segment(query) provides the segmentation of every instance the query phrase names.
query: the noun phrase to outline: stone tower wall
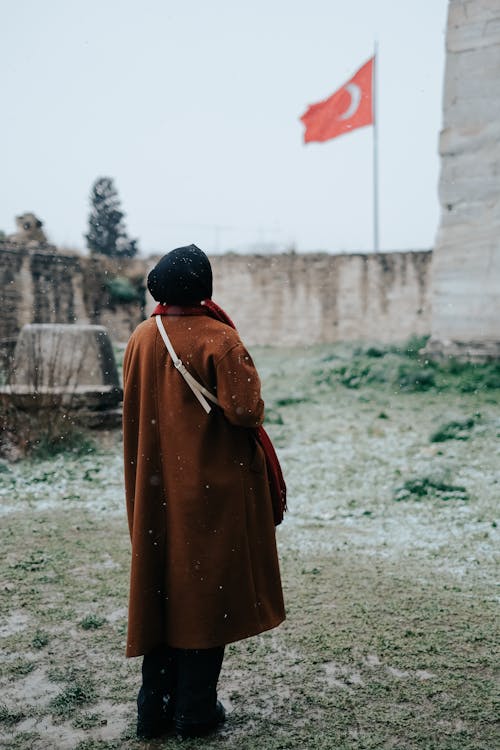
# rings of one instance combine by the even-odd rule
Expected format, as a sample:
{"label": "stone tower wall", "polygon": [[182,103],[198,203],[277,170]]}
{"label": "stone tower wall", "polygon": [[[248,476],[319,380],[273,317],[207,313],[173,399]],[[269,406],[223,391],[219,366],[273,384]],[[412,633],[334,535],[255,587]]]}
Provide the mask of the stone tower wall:
{"label": "stone tower wall", "polygon": [[428,348],[437,353],[467,356],[471,358],[500,357],[500,0],[450,0],[446,43],[447,47],[443,111],[444,123],[440,138],[441,169],[440,184],[441,220],[433,260],[432,308],[432,338]]}

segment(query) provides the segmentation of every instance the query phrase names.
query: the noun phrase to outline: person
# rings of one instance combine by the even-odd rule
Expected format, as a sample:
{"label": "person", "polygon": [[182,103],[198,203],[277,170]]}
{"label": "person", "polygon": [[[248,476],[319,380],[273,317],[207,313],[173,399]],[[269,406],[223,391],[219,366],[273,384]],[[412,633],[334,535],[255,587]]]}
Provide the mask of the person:
{"label": "person", "polygon": [[[159,304],[152,317],[138,325],[127,344],[123,367],[124,392],[123,409],[124,460],[127,515],[132,545],[127,645],[127,657],[143,656],[142,683],[138,697],[137,735],[147,740],[174,729],[181,738],[201,736],[216,729],[225,719],[225,710],[217,698],[217,686],[226,644],[255,635],[279,625],[285,618],[270,491],[264,452],[254,435],[265,415],[258,372],[235,329],[212,316],[212,270],[206,254],[194,245],[175,249],[162,258],[148,276],[148,289]],[[188,373],[218,401],[205,409],[177,367],[162,340],[158,315],[176,355]]]}

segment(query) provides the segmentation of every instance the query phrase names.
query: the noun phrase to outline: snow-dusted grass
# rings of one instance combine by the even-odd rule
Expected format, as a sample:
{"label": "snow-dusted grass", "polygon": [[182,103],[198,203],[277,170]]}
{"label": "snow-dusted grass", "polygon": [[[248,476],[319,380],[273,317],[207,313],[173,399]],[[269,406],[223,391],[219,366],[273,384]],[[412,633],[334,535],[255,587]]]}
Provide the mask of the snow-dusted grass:
{"label": "snow-dusted grass", "polygon": [[[500,491],[500,390],[495,387],[496,369],[437,369],[397,352],[353,352],[353,347],[337,346],[298,350],[258,349],[253,352],[263,378],[271,434],[276,442],[288,482],[290,510],[278,534],[289,620],[275,631],[228,647],[220,685],[221,698],[229,708],[229,722],[218,737],[188,744],[191,748],[345,750],[388,748],[400,750],[491,750],[495,745],[493,669],[498,631],[495,621],[495,553],[498,548],[496,516]],[[129,543],[124,510],[119,432],[101,435],[99,451],[85,455],[60,455],[50,460],[0,464],[0,502],[3,560],[0,636],[3,647],[0,710],[0,742],[11,748],[102,750],[141,747],[134,739],[134,699],[139,679],[139,660],[124,660]],[[432,434],[453,421],[470,425],[460,438],[431,442]],[[177,740],[168,737],[164,744],[173,747]]]}

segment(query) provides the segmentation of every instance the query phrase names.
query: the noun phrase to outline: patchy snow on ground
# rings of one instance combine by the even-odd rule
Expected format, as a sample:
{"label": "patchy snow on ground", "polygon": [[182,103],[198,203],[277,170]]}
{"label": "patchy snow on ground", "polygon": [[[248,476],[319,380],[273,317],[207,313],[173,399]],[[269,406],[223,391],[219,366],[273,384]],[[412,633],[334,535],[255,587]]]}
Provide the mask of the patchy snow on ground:
{"label": "patchy snow on ground", "polygon": [[[384,369],[384,356],[362,359],[346,346],[294,350],[256,349],[255,358],[263,379],[268,429],[275,442],[287,481],[289,510],[277,531],[289,618],[283,627],[228,648],[220,690],[231,717],[220,736],[203,744],[210,749],[224,743],[228,750],[281,750],[305,746],[310,750],[370,750],[381,747],[417,750],[491,750],[493,726],[491,674],[493,659],[495,585],[498,567],[498,501],[500,497],[500,388],[401,390]],[[1,577],[0,641],[3,648],[0,711],[0,742],[10,748],[104,750],[141,747],[132,737],[138,664],[124,661],[129,552],[124,500],[121,435],[117,431],[98,435],[97,450],[83,454],[59,454],[50,459],[0,463],[0,515],[5,565]],[[456,439],[431,440],[437,429],[452,422],[469,425]],[[398,354],[388,353],[387,372],[416,366]]]}

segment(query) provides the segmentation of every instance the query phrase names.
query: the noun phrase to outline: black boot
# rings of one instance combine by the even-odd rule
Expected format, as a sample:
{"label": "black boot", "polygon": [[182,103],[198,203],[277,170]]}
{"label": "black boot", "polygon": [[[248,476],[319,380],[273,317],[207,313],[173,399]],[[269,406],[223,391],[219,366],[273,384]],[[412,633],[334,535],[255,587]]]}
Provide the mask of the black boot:
{"label": "black boot", "polygon": [[183,739],[203,736],[213,731],[225,721],[225,711],[222,705],[217,699],[217,693],[216,689],[224,654],[224,646],[210,649],[198,649],[192,650],[176,649],[177,661],[177,697],[175,711],[175,729],[178,736]]}
{"label": "black boot", "polygon": [[210,718],[206,718],[203,722],[190,723],[180,719],[175,719],[175,727],[177,736],[181,739],[195,738],[205,736],[216,730],[219,726],[225,722],[226,718],[226,713],[223,705],[217,699],[215,710]]}
{"label": "black boot", "polygon": [[144,656],[142,668],[143,683],[139,691],[137,702],[138,711],[137,728],[137,737],[141,739],[152,739],[163,735],[172,728],[175,708],[175,691],[176,673],[175,656],[174,651],[166,646],[160,646]]}
{"label": "black boot", "polygon": [[169,731],[173,725],[173,712],[170,702],[169,696],[158,696],[147,692],[141,687],[138,695],[137,704],[138,708],[137,731],[137,737],[140,739],[152,739],[160,737]]}

